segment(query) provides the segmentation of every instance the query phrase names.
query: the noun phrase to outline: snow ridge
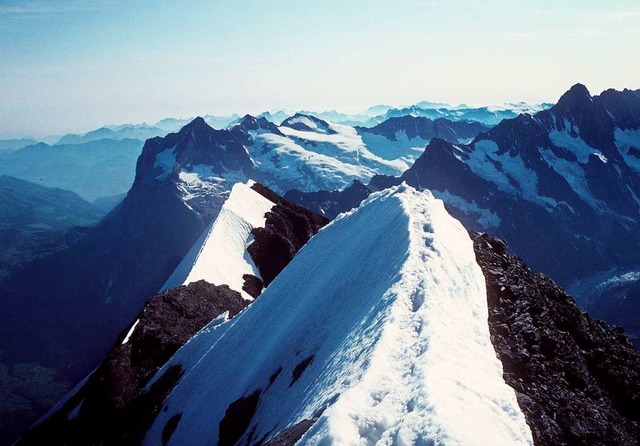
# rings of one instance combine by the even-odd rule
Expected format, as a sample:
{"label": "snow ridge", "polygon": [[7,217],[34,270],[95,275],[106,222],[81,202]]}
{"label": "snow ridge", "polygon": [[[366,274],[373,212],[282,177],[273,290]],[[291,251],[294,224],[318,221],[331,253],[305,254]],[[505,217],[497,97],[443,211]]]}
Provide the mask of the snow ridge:
{"label": "snow ridge", "polygon": [[200,280],[204,280],[215,285],[227,284],[232,289],[241,293],[244,298],[252,300],[251,296],[242,289],[244,283],[243,275],[248,274],[261,278],[257,268],[247,251],[247,247],[253,242],[251,232],[254,228],[263,227],[265,223],[265,215],[275,204],[250,188],[253,183],[250,181],[246,183],[235,183],[228,198],[223,205],[218,216],[204,232],[160,290],[160,292]]}
{"label": "snow ridge", "polygon": [[[219,423],[231,403],[258,390],[259,400],[250,424],[239,444],[271,435],[305,419],[319,418],[298,444],[488,444],[497,445],[532,444],[531,433],[517,403],[514,391],[503,382],[501,365],[490,342],[485,282],[466,230],[446,212],[442,202],[428,192],[418,192],[404,184],[371,196],[356,210],[342,215],[315,236],[298,254],[254,304],[235,318],[202,333],[185,345],[159,374],[177,360],[186,373],[166,401],[166,411],[162,411],[147,435],[146,444],[159,444],[164,424],[179,412],[182,416],[169,444],[217,444]],[[203,345],[208,337],[210,347],[203,355]],[[198,426],[210,426],[204,433]]]}

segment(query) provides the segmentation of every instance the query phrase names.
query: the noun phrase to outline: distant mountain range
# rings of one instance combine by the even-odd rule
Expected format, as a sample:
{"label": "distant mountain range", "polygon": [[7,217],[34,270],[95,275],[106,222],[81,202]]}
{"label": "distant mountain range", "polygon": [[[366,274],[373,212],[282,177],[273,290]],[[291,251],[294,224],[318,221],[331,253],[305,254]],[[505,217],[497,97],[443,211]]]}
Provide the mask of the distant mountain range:
{"label": "distant mountain range", "polygon": [[39,142],[35,140],[30,138],[20,138],[18,139],[4,139],[0,140],[0,154],[4,154],[9,153],[26,146],[36,144]]}
{"label": "distant mountain range", "polygon": [[[489,126],[495,125],[504,119],[511,119],[522,113],[534,113],[551,107],[554,104],[546,103],[539,104],[511,103],[494,106],[468,106],[464,104],[453,106],[448,104],[423,101],[414,105],[398,107],[383,105],[373,106],[362,112],[353,114],[344,113],[337,111],[300,111],[296,113],[314,116],[324,120],[346,125],[366,127],[372,127],[393,117],[402,117],[406,116],[421,117],[432,119],[444,118],[454,121],[476,122]],[[261,115],[275,123],[279,123],[288,117],[292,116],[297,112],[276,111],[278,112],[267,112]]]}
{"label": "distant mountain range", "polygon": [[553,104],[528,105],[523,103],[492,107],[469,107],[464,105],[453,108],[439,105],[435,106],[428,103],[420,103],[414,106],[390,109],[382,115],[373,118],[365,123],[369,126],[374,123],[383,121],[393,117],[411,116],[426,117],[431,119],[444,118],[457,121],[478,122],[486,125],[493,126],[505,119],[510,119],[514,118],[520,114],[526,113],[530,114],[550,108]]}
{"label": "distant mountain range", "polygon": [[47,187],[3,175],[0,179],[0,243],[3,247],[0,251],[0,282],[6,280],[12,272],[34,259],[45,257],[70,245],[86,234],[89,227],[99,222],[108,211],[86,201],[71,191]]}
{"label": "distant mountain range", "polygon": [[[128,124],[107,126],[82,134],[68,134],[61,137],[46,137],[46,141],[55,140],[55,144],[49,144],[30,138],[0,140],[0,174],[10,175],[47,186],[73,190],[84,198],[92,201],[98,198],[107,199],[126,193],[133,182],[135,162],[141,150],[144,140],[176,132],[189,123],[192,119],[166,118],[154,124]],[[421,152],[422,147],[434,136],[458,142],[469,141],[479,130],[485,130],[502,119],[514,117],[518,113],[536,111],[549,105],[508,104],[498,107],[482,107],[452,106],[424,101],[410,107],[396,108],[384,105],[374,106],[358,114],[347,114],[335,111],[321,112],[297,112],[275,111],[262,113],[256,116],[278,125],[297,115],[311,116],[331,123],[357,127],[362,135],[379,131],[376,127],[391,118],[420,117],[438,121],[442,118],[452,121],[468,122],[470,131],[463,131],[459,134],[434,130],[420,140],[404,141],[392,138],[393,144],[379,150],[388,151],[414,149],[412,153],[394,158],[402,161],[397,166],[377,173],[398,174],[409,166]],[[203,119],[213,128],[222,129],[242,123],[242,119],[238,114],[226,116],[204,115]],[[90,154],[90,161],[81,159],[84,154]],[[473,127],[472,123],[482,124],[486,127]],[[338,187],[335,183],[325,187]],[[57,150],[47,150],[52,146]],[[366,144],[371,147],[377,144]]]}
{"label": "distant mountain range", "polygon": [[124,194],[130,189],[135,173],[135,164],[143,145],[143,141],[127,139],[120,140],[103,139],[79,144],[50,145],[41,143],[24,147],[7,154],[0,154],[0,174],[8,175],[49,187],[55,187],[74,191],[86,200],[92,201],[98,198]]}
{"label": "distant mountain range", "polygon": [[68,190],[46,187],[30,182],[7,176],[0,175],[0,228],[39,229],[62,229],[74,226],[87,226],[97,223],[106,213],[94,205],[84,200],[76,194]]}
{"label": "distant mountain range", "polygon": [[[511,118],[523,113],[532,113],[549,108],[554,104],[546,103],[539,104],[517,103],[509,103],[492,106],[469,106],[462,104],[455,106],[444,103],[422,101],[412,105],[397,107],[386,105],[376,105],[358,113],[346,113],[334,110],[329,111],[291,110],[271,110],[256,115],[279,125],[286,119],[296,114],[311,115],[330,122],[353,126],[372,127],[392,117],[413,116],[433,119],[444,118],[456,121],[478,122],[488,126],[493,126],[502,120]],[[161,120],[154,124],[141,123],[137,124],[130,123],[117,125],[109,125],[84,133],[71,133],[61,136],[49,136],[42,138],[25,137],[16,139],[0,139],[0,152],[14,150],[41,142],[47,142],[53,144],[80,144],[102,139],[120,140],[125,139],[136,139],[143,140],[177,131],[195,118],[177,118],[169,117]],[[221,130],[240,121],[242,115],[234,114],[223,116],[206,114],[201,117],[212,127]]]}

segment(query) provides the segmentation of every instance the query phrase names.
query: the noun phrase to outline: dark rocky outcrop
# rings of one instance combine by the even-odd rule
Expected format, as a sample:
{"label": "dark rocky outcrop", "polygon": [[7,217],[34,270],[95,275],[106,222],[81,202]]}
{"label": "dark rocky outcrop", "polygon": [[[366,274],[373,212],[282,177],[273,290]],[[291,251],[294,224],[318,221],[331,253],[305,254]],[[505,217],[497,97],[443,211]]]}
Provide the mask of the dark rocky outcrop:
{"label": "dark rocky outcrop", "polygon": [[311,355],[303,360],[295,366],[292,372],[291,379],[289,386],[290,387],[297,382],[309,365],[313,362],[315,355]]}
{"label": "dark rocky outcrop", "polygon": [[434,119],[429,119],[428,117],[405,115],[406,116],[392,117],[371,128],[357,127],[358,134],[369,134],[383,136],[392,141],[396,141],[396,134],[401,131],[410,139],[414,139],[418,138],[428,141],[434,138],[445,139],[449,141],[456,142],[460,140],[469,140],[486,131],[490,128],[477,122],[454,121],[442,118]]}
{"label": "dark rocky outcrop", "polygon": [[302,437],[315,423],[318,419],[314,418],[312,419],[305,419],[286,429],[279,433],[270,440],[263,444],[265,446],[294,446]]}
{"label": "dark rocky outcrop", "polygon": [[255,413],[262,391],[258,389],[246,396],[240,398],[229,405],[225,413],[225,417],[219,422],[219,429],[218,446],[234,446],[244,434],[249,426]]}
{"label": "dark rocky outcrop", "polygon": [[166,446],[169,442],[179,423],[182,417],[182,413],[178,413],[170,418],[165,425],[163,429],[161,437],[162,437],[162,442],[163,446]]}
{"label": "dark rocky outcrop", "polygon": [[507,253],[505,243],[481,233],[472,233],[477,260],[486,278],[491,340],[503,365],[504,379],[515,391],[520,405],[531,428],[536,445],[640,445],[640,357],[621,328],[609,326],[600,320],[593,319],[577,307],[572,298],[545,275],[532,272],[522,260]]}
{"label": "dark rocky outcrop", "polygon": [[259,278],[253,275],[249,274],[244,274],[242,278],[243,278],[243,283],[242,290],[246,292],[252,297],[254,298],[258,297],[261,293],[264,287],[263,281]]}
{"label": "dark rocky outcrop", "polygon": [[[92,409],[85,409],[85,394],[81,391],[71,396],[65,401],[60,403],[60,408],[49,416],[45,421],[35,425],[16,445],[62,445],[75,446],[98,445],[124,445],[131,446],[140,445],[148,428],[162,407],[162,403],[173,388],[179,381],[184,372],[179,366],[170,366],[147,390],[143,391],[122,408],[115,410],[113,408],[100,406]],[[81,413],[93,409],[93,415],[84,417]]]}
{"label": "dark rocky outcrop", "polygon": [[282,269],[287,265],[302,246],[325,225],[330,221],[326,218],[313,213],[282,198],[264,186],[257,183],[250,187],[276,204],[266,215],[266,220],[264,228],[257,228],[252,231],[255,240],[248,248],[249,253],[257,266],[265,286],[268,286]]}

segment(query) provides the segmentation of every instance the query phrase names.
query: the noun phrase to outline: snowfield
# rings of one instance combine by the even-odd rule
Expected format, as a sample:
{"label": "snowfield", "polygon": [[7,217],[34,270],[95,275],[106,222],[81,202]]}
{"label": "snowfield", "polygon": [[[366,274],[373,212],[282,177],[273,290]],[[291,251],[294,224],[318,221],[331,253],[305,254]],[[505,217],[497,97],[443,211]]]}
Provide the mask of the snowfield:
{"label": "snowfield", "polygon": [[241,293],[244,299],[253,300],[251,296],[242,289],[244,283],[243,275],[248,274],[261,278],[258,270],[246,249],[253,241],[252,230],[265,225],[265,215],[275,204],[250,188],[253,183],[250,181],[245,184],[237,183],[233,186],[229,197],[223,205],[218,216],[204,232],[163,286],[159,292],[201,280],[217,285],[227,284],[232,289]]}
{"label": "snowfield", "polygon": [[395,152],[395,158],[384,159],[372,153],[353,127],[320,121],[323,127],[306,116],[298,116],[295,121],[304,123],[312,130],[298,130],[285,126],[278,127],[282,135],[260,131],[250,131],[254,143],[247,148],[256,166],[269,180],[263,181],[281,194],[290,188],[297,188],[309,191],[321,189],[329,190],[342,188],[350,184],[355,179],[367,182],[376,174],[400,175],[410,164],[402,160],[406,152],[399,149]]}
{"label": "snowfield", "polygon": [[[342,215],[315,236],[249,308],[231,320],[217,319],[190,340],[152,380],[156,380],[172,365],[181,365],[185,374],[168,397],[144,442],[150,444],[193,445],[237,444],[249,444],[271,437],[306,418],[316,422],[297,444],[314,445],[408,445],[413,444],[532,445],[531,434],[511,388],[502,380],[502,368],[490,341],[485,283],[466,229],[446,212],[442,202],[431,195],[403,185],[373,195],[356,210]],[[240,404],[246,405],[241,412],[248,426],[244,432],[230,433],[225,416]],[[178,424],[167,439],[167,423]]]}

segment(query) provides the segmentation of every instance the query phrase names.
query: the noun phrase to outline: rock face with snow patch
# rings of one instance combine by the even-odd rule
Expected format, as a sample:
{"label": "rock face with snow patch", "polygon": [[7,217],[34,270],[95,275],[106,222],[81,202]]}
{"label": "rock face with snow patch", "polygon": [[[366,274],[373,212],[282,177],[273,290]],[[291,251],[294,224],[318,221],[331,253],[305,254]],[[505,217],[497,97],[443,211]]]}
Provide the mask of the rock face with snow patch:
{"label": "rock face with snow patch", "polygon": [[165,291],[149,300],[131,327],[121,333],[105,360],[67,400],[59,404],[47,418],[29,431],[19,444],[23,445],[38,444],[138,444],[144,431],[144,423],[162,402],[171,386],[181,373],[174,368],[170,380],[150,391],[144,390],[147,381],[185,342],[218,316],[225,318],[233,317],[249,303],[226,285],[218,286],[200,280],[181,287]]}
{"label": "rock face with snow patch", "polygon": [[[456,143],[467,143],[481,133],[487,131],[491,127],[475,122],[457,122],[442,118],[434,119],[408,115],[399,117],[392,117],[371,128],[358,127],[358,133],[362,136],[364,141],[373,147],[375,153],[383,157],[396,157],[398,152],[408,155],[414,150],[414,158],[422,154],[425,146],[434,138],[444,139]],[[380,137],[384,139],[375,139]]]}
{"label": "rock face with snow patch", "polygon": [[199,280],[205,280],[211,283],[225,283],[248,299],[256,297],[292,259],[299,249],[321,228],[327,224],[329,220],[285,200],[269,189],[257,183],[249,182],[247,184],[237,183],[233,187],[217,218],[194,245],[161,289],[168,289]]}
{"label": "rock face with snow patch", "polygon": [[281,125],[295,130],[304,131],[315,131],[326,134],[335,134],[338,132],[332,128],[328,122],[311,115],[298,113],[284,120]]}

